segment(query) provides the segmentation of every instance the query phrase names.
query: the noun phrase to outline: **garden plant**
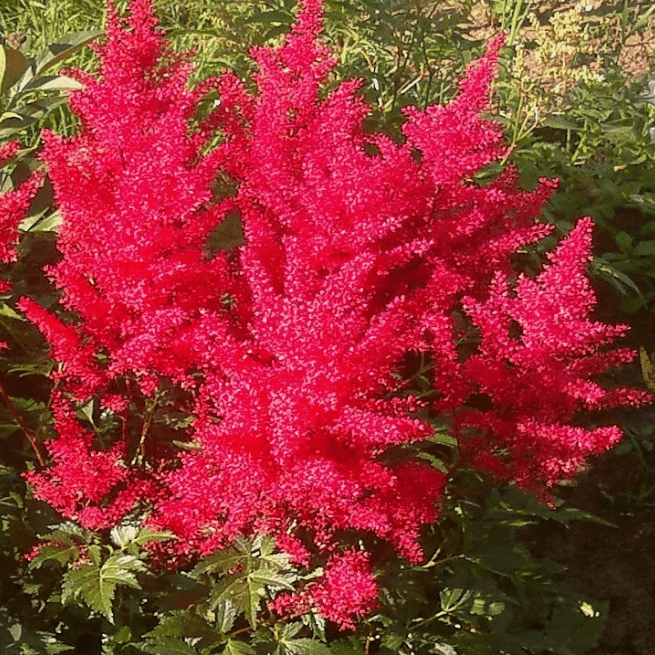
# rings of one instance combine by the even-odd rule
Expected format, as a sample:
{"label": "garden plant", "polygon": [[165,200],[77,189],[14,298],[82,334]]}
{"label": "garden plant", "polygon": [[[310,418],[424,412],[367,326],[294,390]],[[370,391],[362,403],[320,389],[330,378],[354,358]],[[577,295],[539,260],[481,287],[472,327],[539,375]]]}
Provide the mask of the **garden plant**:
{"label": "garden plant", "polygon": [[[2,194],[0,199],[2,459],[0,463],[0,646],[8,653],[204,655],[287,654],[575,655],[596,653],[611,606],[563,585],[563,568],[531,547],[527,527],[601,520],[558,497],[596,457],[619,444],[642,457],[639,503],[652,501],[644,413],[655,385],[649,347],[628,334],[632,315],[650,326],[651,223],[616,225],[616,208],[653,213],[651,105],[637,94],[599,112],[620,124],[631,106],[643,112],[635,127],[602,123],[605,149],[621,149],[614,201],[584,201],[564,179],[586,158],[587,192],[604,164],[588,116],[574,98],[601,82],[591,47],[573,52],[552,46],[586,24],[581,10],[540,23],[527,2],[503,3],[503,25],[465,47],[449,2],[439,37],[430,36],[438,5],[399,10],[395,3],[366,3],[367,23],[345,20],[354,4],[311,0],[247,9],[238,2],[220,8],[224,39],[213,52],[182,8],[163,8],[161,24],[153,0],[132,0],[119,6],[108,0],[102,32],[81,13],[74,33],[38,45],[32,59],[5,40],[0,58]],[[543,69],[554,58],[559,68],[543,76],[546,95],[537,90],[528,63]],[[600,298],[621,297],[621,316],[597,306]],[[541,49],[523,53],[520,35],[531,29]],[[599,21],[589,43],[615,23]],[[648,9],[625,38],[647,25]],[[593,260],[592,246],[599,233],[602,250]]]}

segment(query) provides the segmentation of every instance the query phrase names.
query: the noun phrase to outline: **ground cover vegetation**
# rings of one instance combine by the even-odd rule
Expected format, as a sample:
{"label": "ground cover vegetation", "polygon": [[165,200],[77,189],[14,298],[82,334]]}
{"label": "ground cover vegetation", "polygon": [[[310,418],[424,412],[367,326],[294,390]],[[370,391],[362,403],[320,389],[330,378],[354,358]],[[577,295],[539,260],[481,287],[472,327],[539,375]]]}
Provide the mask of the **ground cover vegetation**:
{"label": "ground cover vegetation", "polygon": [[[211,2],[103,4],[94,0],[1,0],[0,109],[2,305],[0,517],[0,644],[7,653],[344,654],[647,654],[655,631],[652,569],[653,499],[653,287],[655,189],[654,8],[645,2],[534,3],[520,0],[487,2]],[[624,576],[602,583],[609,566]]]}

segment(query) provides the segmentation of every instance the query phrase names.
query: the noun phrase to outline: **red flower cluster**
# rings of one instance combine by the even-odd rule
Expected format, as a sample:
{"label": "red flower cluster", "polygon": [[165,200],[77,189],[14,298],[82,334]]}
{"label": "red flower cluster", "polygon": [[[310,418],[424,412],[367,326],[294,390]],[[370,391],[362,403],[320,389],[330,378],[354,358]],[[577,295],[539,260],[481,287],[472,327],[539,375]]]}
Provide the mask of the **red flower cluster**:
{"label": "red flower cluster", "polygon": [[379,592],[378,586],[372,575],[368,553],[351,549],[334,556],[326,568],[325,573],[319,579],[307,584],[300,593],[292,593],[284,592],[278,595],[269,606],[274,612],[290,617],[297,616],[316,610],[321,616],[338,624],[343,629],[356,629],[355,620],[375,609]]}
{"label": "red flower cluster", "polygon": [[[26,216],[32,200],[36,195],[41,185],[44,171],[40,170],[33,173],[18,187],[0,195],[0,262],[6,264],[15,261],[18,255],[16,248],[19,236],[18,227],[21,220]],[[20,144],[15,141],[10,141],[0,146],[0,166],[4,166],[13,159],[20,149]],[[0,294],[9,291],[10,283],[6,280],[0,280]],[[6,342],[0,342],[0,350],[7,347]]]}
{"label": "red flower cluster", "polygon": [[[21,307],[46,335],[61,369],[50,469],[29,476],[38,496],[91,529],[112,526],[140,500],[151,504],[151,524],[175,531],[179,553],[207,553],[253,531],[274,534],[280,546],[305,565],[316,552],[328,558],[324,580],[278,603],[290,611],[304,604],[345,626],[371,608],[377,594],[366,553],[340,549],[342,531],[357,530],[378,536],[414,562],[421,559],[420,528],[435,520],[445,477],[425,463],[383,459],[389,448],[426,439],[434,428],[416,413],[423,405],[452,417],[463,453],[472,462],[522,486],[539,489],[571,474],[586,457],[611,446],[620,436],[614,427],[588,431],[568,424],[579,410],[643,401],[639,392],[605,391],[589,378],[631,358],[632,352],[600,350],[624,331],[588,319],[595,300],[584,275],[590,244],[590,222],[582,220],[539,277],[511,283],[510,254],[549,232],[535,221],[554,184],[544,180],[534,192],[520,191],[512,168],[483,186],[475,176],[506,153],[499,126],[482,118],[502,41],[499,37],[466,76],[457,99],[449,106],[407,110],[403,144],[362,128],[368,109],[357,94],[357,80],[331,88],[328,78],[336,63],[320,40],[321,0],[304,0],[296,26],[280,47],[256,49],[256,92],[229,73],[188,91],[189,65],[168,50],[152,16],[150,0],[134,0],[130,19],[124,24],[110,4],[106,44],[100,48],[101,75],[80,77],[86,86],[71,97],[71,109],[81,118],[81,133],[68,140],[47,134],[45,154],[63,221],[58,244],[63,257],[51,273],[71,318],[65,321],[25,299]],[[73,404],[94,396],[126,424],[138,393],[150,396],[172,382],[193,394],[192,450],[172,459],[153,446],[127,458],[129,430],[118,431],[111,449],[100,449],[73,416]],[[429,403],[412,398],[401,378],[404,356],[419,352],[433,361],[435,398]],[[205,246],[210,233],[229,213],[241,216],[246,245],[211,255]],[[203,114],[201,102],[211,88],[219,92],[215,108]],[[465,336],[479,340],[472,353],[457,347]],[[217,179],[236,189],[217,197]],[[490,410],[475,409],[479,396],[488,398]],[[155,439],[146,419],[140,437]],[[215,149],[207,147],[216,134],[222,139]]]}
{"label": "red flower cluster", "polygon": [[[17,253],[15,247],[18,240],[18,224],[25,216],[29,208],[31,200],[36,194],[41,184],[43,175],[42,171],[33,173],[26,181],[17,188],[0,195],[0,262],[8,263],[17,259]],[[7,163],[20,151],[20,144],[14,140],[0,146],[0,165]]]}

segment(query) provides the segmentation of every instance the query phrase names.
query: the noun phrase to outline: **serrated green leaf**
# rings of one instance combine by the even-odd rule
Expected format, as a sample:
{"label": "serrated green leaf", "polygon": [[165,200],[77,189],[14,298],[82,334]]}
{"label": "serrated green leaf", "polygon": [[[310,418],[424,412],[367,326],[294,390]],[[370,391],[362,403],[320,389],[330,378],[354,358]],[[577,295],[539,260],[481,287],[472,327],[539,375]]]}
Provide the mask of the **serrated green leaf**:
{"label": "serrated green leaf", "polygon": [[254,629],[257,625],[257,614],[264,592],[264,585],[252,582],[248,577],[243,578],[239,578],[224,591],[219,598],[220,601],[228,599],[234,603],[237,609],[244,613],[250,625]]}
{"label": "serrated green leaf", "polygon": [[113,643],[120,644],[125,644],[130,643],[133,639],[132,631],[129,625],[122,625],[114,634],[108,635],[108,639]]}
{"label": "serrated green leaf", "polygon": [[237,609],[232,601],[228,599],[224,599],[215,607],[216,617],[216,626],[221,632],[226,633],[232,629],[238,615]]}
{"label": "serrated green leaf", "polygon": [[302,630],[303,626],[302,622],[293,622],[284,624],[280,632],[280,638],[282,641],[291,640]]}
{"label": "serrated green leaf", "polygon": [[43,540],[61,541],[65,542],[72,537],[77,537],[84,541],[85,530],[73,521],[65,521],[57,524],[48,526],[48,528],[53,531],[43,535],[39,535],[39,538]]}
{"label": "serrated green leaf", "polygon": [[79,546],[72,542],[68,543],[62,543],[55,545],[48,544],[40,547],[37,556],[29,562],[29,569],[39,569],[46,561],[55,561],[62,565],[66,564],[79,556]]}
{"label": "serrated green leaf", "polygon": [[219,551],[210,556],[203,559],[194,567],[193,572],[194,575],[209,573],[216,573],[223,574],[238,566],[248,563],[250,558],[248,553],[244,553],[231,547],[227,549]]}
{"label": "serrated green leaf", "polygon": [[248,577],[249,577],[252,583],[259,586],[264,585],[276,590],[281,589],[293,590],[293,586],[289,581],[289,577],[272,570],[263,568],[252,572]]}
{"label": "serrated green leaf", "polygon": [[66,602],[71,599],[81,598],[90,608],[100,613],[113,623],[113,614],[112,603],[116,586],[123,585],[138,589],[141,588],[133,572],[145,570],[144,564],[137,558],[131,555],[123,554],[114,554],[101,566],[97,563],[88,563],[67,572],[64,578],[62,593],[62,602]]}
{"label": "serrated green leaf", "polygon": [[110,532],[110,539],[118,548],[123,548],[137,537],[140,529],[138,524],[130,523],[124,523],[113,528]]}
{"label": "serrated green leaf", "polygon": [[144,636],[150,642],[158,643],[169,638],[192,638],[201,640],[197,646],[214,646],[224,641],[224,635],[193,610],[176,610],[161,618],[159,625]]}
{"label": "serrated green leaf", "polygon": [[312,639],[303,638],[301,639],[284,641],[280,642],[283,652],[289,655],[331,655],[331,651],[326,644]]}
{"label": "serrated green leaf", "polygon": [[198,655],[198,651],[180,639],[172,638],[164,638],[154,643],[148,642],[142,642],[137,646],[143,651],[155,655]]}
{"label": "serrated green leaf", "polygon": [[188,610],[176,610],[161,618],[159,624],[152,630],[145,635],[148,639],[155,640],[165,637],[178,637],[185,636],[187,632],[186,627],[190,621],[192,612]]}
{"label": "serrated green leaf", "polygon": [[113,543],[123,551],[127,550],[130,554],[138,556],[140,547],[147,543],[157,541],[163,541],[176,538],[173,533],[160,531],[155,531],[147,527],[141,528],[138,524],[126,522],[114,528],[110,533],[110,537]]}
{"label": "serrated green leaf", "polygon": [[440,599],[442,610],[448,613],[452,612],[465,603],[471,598],[472,594],[471,590],[459,588],[443,588],[440,593]]}
{"label": "serrated green leaf", "polygon": [[156,531],[144,526],[139,532],[138,535],[134,538],[133,543],[139,546],[155,541],[164,541],[176,538],[176,535],[171,532],[163,531]]}
{"label": "serrated green leaf", "polygon": [[233,639],[229,639],[226,643],[226,645],[223,651],[221,651],[222,655],[252,655],[256,652],[248,643],[241,641]]}
{"label": "serrated green leaf", "polygon": [[116,584],[104,583],[98,564],[88,563],[65,573],[62,590],[62,602],[66,603],[79,597],[93,609],[106,616],[109,620],[113,622],[112,601]]}

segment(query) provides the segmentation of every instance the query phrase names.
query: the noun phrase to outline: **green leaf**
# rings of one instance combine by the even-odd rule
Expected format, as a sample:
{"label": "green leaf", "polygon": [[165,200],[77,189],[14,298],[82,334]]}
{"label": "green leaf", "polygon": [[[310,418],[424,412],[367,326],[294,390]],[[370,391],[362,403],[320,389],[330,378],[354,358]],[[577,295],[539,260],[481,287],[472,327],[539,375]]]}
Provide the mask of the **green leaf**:
{"label": "green leaf", "polygon": [[157,541],[163,541],[175,538],[175,535],[169,532],[159,532],[146,527],[141,528],[138,524],[131,522],[125,522],[111,530],[110,537],[113,543],[122,550],[127,550],[133,555],[138,555],[139,548],[147,543]]}
{"label": "green leaf", "polygon": [[35,558],[30,561],[29,566],[30,570],[40,568],[46,561],[55,561],[62,565],[66,564],[71,561],[78,558],[79,554],[79,546],[72,541],[66,543],[52,544],[45,545],[40,547],[38,554]]}
{"label": "green leaf", "polygon": [[252,583],[260,586],[263,585],[270,587],[275,590],[282,589],[293,590],[294,586],[290,584],[288,576],[278,573],[277,572],[267,568],[262,568],[253,572],[248,576]]}
{"label": "green leaf", "polygon": [[41,212],[23,219],[19,225],[20,230],[24,232],[40,232],[53,231],[62,224],[62,220],[61,215],[56,211],[52,212],[50,206]]}
{"label": "green leaf", "polygon": [[0,645],[3,655],[54,655],[73,650],[72,646],[59,642],[53,633],[30,629],[18,623],[14,623],[7,615],[0,614]]}
{"label": "green leaf", "polygon": [[13,319],[21,321],[26,321],[25,317],[14,310],[11,306],[6,303],[0,303],[0,316],[2,316]]}
{"label": "green leaf", "polygon": [[301,639],[285,641],[281,641],[280,644],[284,653],[291,655],[331,655],[331,651],[326,644],[312,639],[302,638]]}
{"label": "green leaf", "polygon": [[136,538],[139,533],[139,525],[134,523],[122,523],[122,524],[113,528],[110,532],[110,539],[116,546],[122,549]]}
{"label": "green leaf", "polygon": [[223,633],[211,625],[202,617],[193,610],[177,610],[168,614],[161,619],[159,625],[145,635],[148,643],[157,644],[167,640],[189,638],[200,641],[194,644],[197,648],[212,647],[221,643],[226,639]]}
{"label": "green leaf", "polygon": [[6,87],[4,85],[4,79],[7,68],[7,61],[6,50],[4,47],[0,47],[0,89],[4,91]]}
{"label": "green leaf", "polygon": [[101,566],[96,562],[90,562],[70,571],[65,575],[62,593],[62,603],[80,597],[90,608],[100,613],[113,623],[113,614],[112,603],[116,586],[123,585],[138,589],[141,588],[133,572],[146,570],[144,564],[137,558],[131,555],[121,554],[114,554]]}
{"label": "green leaf", "polygon": [[83,31],[64,35],[61,39],[50,44],[37,59],[35,64],[34,76],[39,77],[48,69],[69,57],[84,46],[95,40],[104,33],[102,30],[93,30],[91,31]]}
{"label": "green leaf", "polygon": [[655,391],[655,368],[645,348],[640,347],[639,352],[641,368],[644,381],[647,387],[651,392]]}
{"label": "green leaf", "polygon": [[57,96],[55,97],[44,97],[37,100],[32,100],[29,104],[20,106],[20,114],[14,111],[4,112],[0,118],[0,138],[6,138],[15,133],[21,131],[42,119],[55,108],[66,103],[66,97]]}
{"label": "green leaf", "polygon": [[333,642],[330,646],[330,649],[333,655],[366,655],[365,651],[361,643],[354,636],[347,640]]}
{"label": "green leaf", "polygon": [[646,240],[638,243],[635,247],[633,253],[636,256],[655,256],[655,240]]}
{"label": "green leaf", "polygon": [[619,290],[622,295],[627,295],[626,289],[630,289],[636,293],[640,302],[645,303],[640,290],[633,280],[627,275],[609,264],[597,260],[592,263],[591,272],[594,274],[608,281]]}
{"label": "green leaf", "polygon": [[625,232],[621,231],[616,234],[614,238],[616,243],[622,251],[627,252],[631,249],[633,240],[631,236]]}
{"label": "green leaf", "polygon": [[75,79],[61,75],[49,76],[34,78],[23,87],[21,93],[37,91],[41,92],[50,91],[77,90],[81,89],[83,85]]}
{"label": "green leaf", "polygon": [[442,609],[444,612],[451,613],[465,603],[471,598],[472,594],[470,590],[458,588],[443,588],[440,593],[440,600]]}
{"label": "green leaf", "polygon": [[248,643],[241,641],[233,639],[229,639],[226,643],[226,645],[223,651],[221,651],[222,655],[252,655],[256,652]]}
{"label": "green leaf", "polygon": [[259,23],[267,25],[272,24],[290,25],[293,20],[293,16],[284,12],[276,10],[270,10],[272,11],[259,12],[246,19],[245,23]]}
{"label": "green leaf", "polygon": [[155,628],[145,635],[148,639],[155,640],[165,637],[181,637],[187,635],[187,626],[192,619],[192,612],[188,610],[178,610],[170,613],[163,617]]}
{"label": "green leaf", "polygon": [[226,600],[231,600],[239,611],[243,612],[252,628],[256,628],[257,622],[256,614],[264,594],[264,585],[252,582],[248,576],[244,577],[238,576],[234,581],[230,582],[221,594],[216,598],[217,603],[213,604],[212,608],[216,606],[219,602]]}
{"label": "green leaf", "polygon": [[554,114],[546,118],[544,122],[544,126],[549,127],[554,129],[571,130],[580,130],[581,128],[576,124],[572,122],[560,114]]}
{"label": "green leaf", "polygon": [[458,655],[456,649],[451,645],[446,643],[440,642],[442,643],[435,643],[433,646],[433,651],[434,655]]}
{"label": "green leaf", "polygon": [[226,633],[232,629],[238,615],[237,610],[233,602],[228,599],[224,599],[215,609],[216,615],[216,626],[221,632]]}
{"label": "green leaf", "polygon": [[3,92],[15,84],[22,75],[28,66],[26,58],[20,51],[4,46],[0,46],[0,91]]}
{"label": "green leaf", "polygon": [[194,575],[210,573],[215,573],[224,574],[236,567],[242,565],[248,565],[250,560],[249,549],[245,553],[239,547],[237,543],[233,547],[218,551],[212,555],[200,561],[193,570]]}
{"label": "green leaf", "polygon": [[139,532],[135,539],[131,542],[138,546],[141,546],[154,541],[165,541],[171,539],[175,539],[176,537],[173,533],[165,531],[156,531],[144,526]]}
{"label": "green leaf", "polygon": [[[632,141],[636,140],[636,134],[633,126],[624,126],[602,125],[602,127],[608,139],[609,139],[616,144],[620,145]],[[619,168],[614,170],[620,170]]]}
{"label": "green leaf", "polygon": [[198,651],[180,639],[172,638],[164,638],[155,643],[147,642],[138,643],[138,647],[142,650],[153,655],[198,655]]}

